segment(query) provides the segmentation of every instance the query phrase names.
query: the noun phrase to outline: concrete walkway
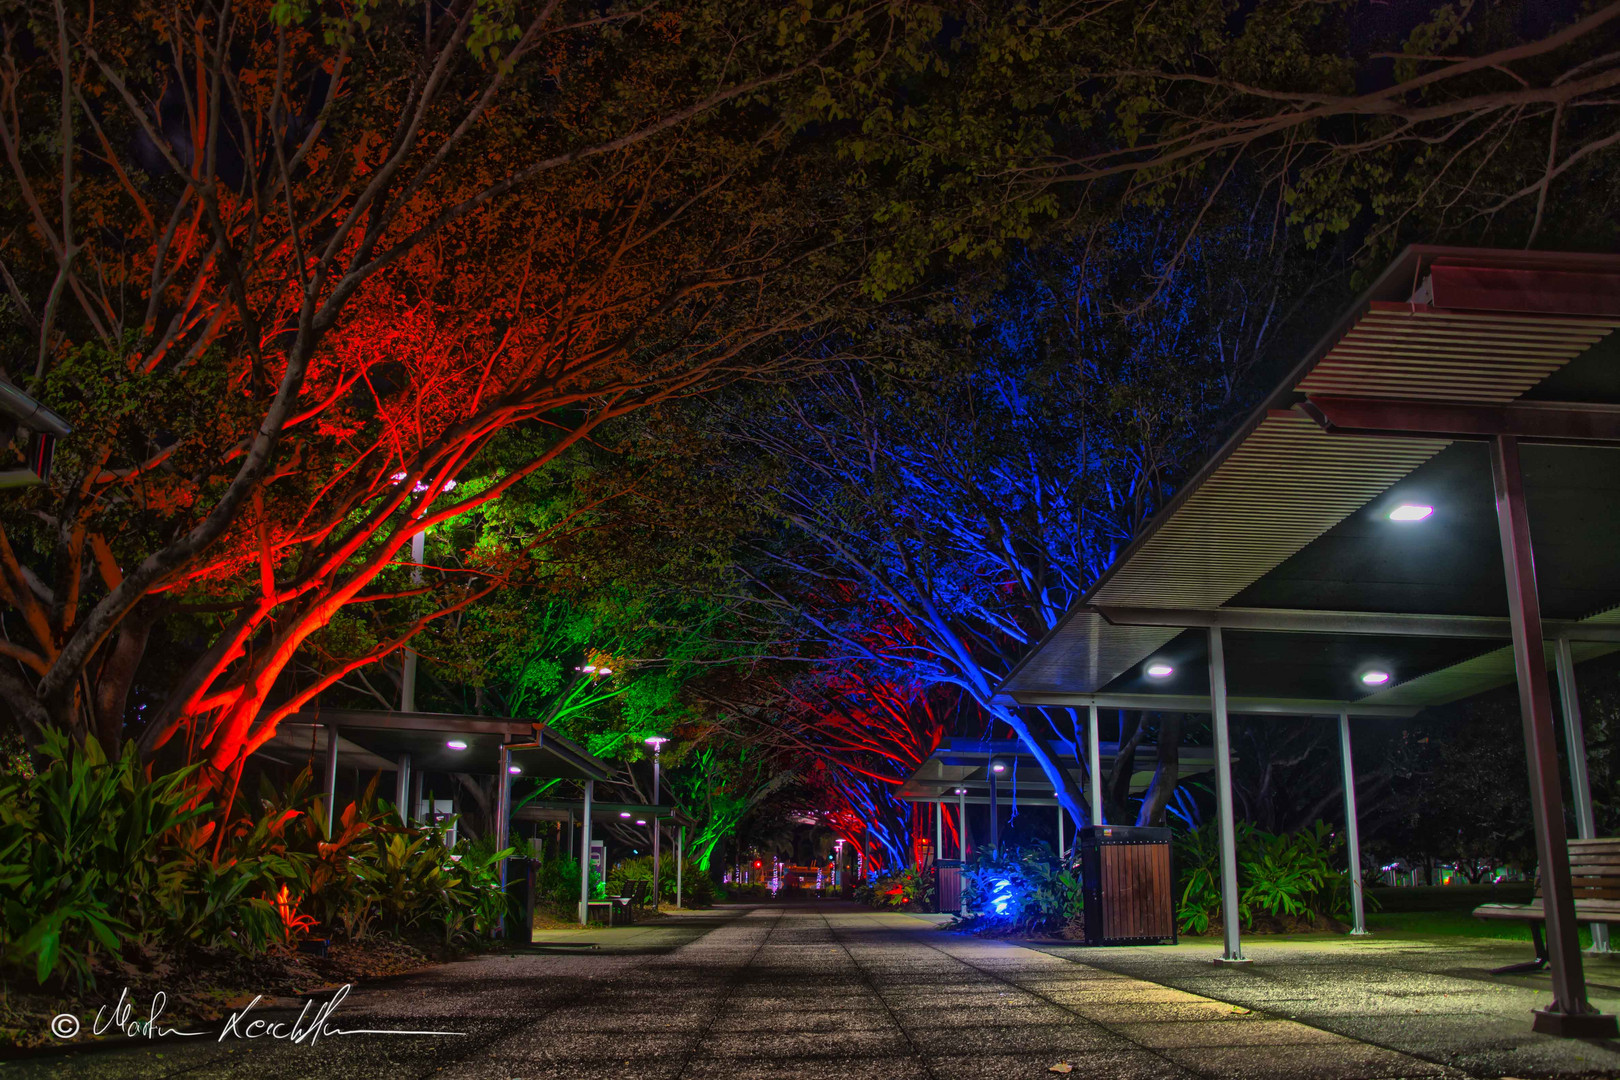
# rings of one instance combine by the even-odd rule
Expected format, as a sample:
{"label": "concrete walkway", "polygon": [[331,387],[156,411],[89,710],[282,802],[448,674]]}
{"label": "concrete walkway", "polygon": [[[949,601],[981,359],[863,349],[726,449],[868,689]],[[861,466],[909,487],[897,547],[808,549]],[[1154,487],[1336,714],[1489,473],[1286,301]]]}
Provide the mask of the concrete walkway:
{"label": "concrete walkway", "polygon": [[357,989],[328,1021],[343,1029],[455,1031],[456,1035],[333,1034],[311,1045],[213,1035],[99,1050],[5,1066],[11,1077],[395,1077],[703,1080],[709,1078],[912,1080],[1045,1077],[1061,1061],[1079,1078],[1307,1078],[1525,1076],[1620,1071],[1620,1047],[1547,1039],[1528,1031],[1528,1009],[1546,996],[1534,980],[1506,983],[1483,976],[1483,966],[1516,958],[1511,942],[1460,947],[1372,941],[1259,944],[1252,969],[1215,969],[1208,943],[1153,950],[1025,946],[942,933],[925,919],[831,904],[738,909],[622,930],[540,932],[536,950],[469,961]]}

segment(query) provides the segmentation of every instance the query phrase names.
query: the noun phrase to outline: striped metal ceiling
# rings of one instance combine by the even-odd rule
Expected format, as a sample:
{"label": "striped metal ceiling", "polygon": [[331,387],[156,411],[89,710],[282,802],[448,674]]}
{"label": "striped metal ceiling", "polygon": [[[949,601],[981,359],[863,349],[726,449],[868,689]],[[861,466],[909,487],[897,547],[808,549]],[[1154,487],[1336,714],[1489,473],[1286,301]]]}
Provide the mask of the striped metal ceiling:
{"label": "striped metal ceiling", "polygon": [[[1528,273],[1511,253],[1473,252],[1455,266],[1411,252],[1386,272],[1354,315],[1328,336],[1271,399],[1146,528],[1086,598],[1085,604],[1209,609],[1220,606],[1384,492],[1449,444],[1443,440],[1378,438],[1328,433],[1290,406],[1309,393],[1500,403],[1513,401],[1620,326],[1620,314],[1564,314],[1549,310],[1496,312],[1449,310],[1424,301],[1450,296],[1480,305],[1476,265],[1496,259],[1510,265],[1503,279],[1516,288]],[[1014,671],[1001,687],[1003,693],[1095,692],[1172,638],[1176,630],[1113,626],[1079,606]],[[1620,294],[1620,259],[1596,265],[1612,277]],[[1521,292],[1497,293],[1510,306]],[[1594,266],[1580,266],[1590,281]]]}

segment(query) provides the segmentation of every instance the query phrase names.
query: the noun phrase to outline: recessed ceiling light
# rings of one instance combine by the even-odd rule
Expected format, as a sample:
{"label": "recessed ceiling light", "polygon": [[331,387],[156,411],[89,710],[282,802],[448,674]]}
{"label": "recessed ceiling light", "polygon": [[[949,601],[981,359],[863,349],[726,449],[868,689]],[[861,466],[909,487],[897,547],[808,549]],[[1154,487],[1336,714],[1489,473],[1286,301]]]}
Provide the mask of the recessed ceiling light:
{"label": "recessed ceiling light", "polygon": [[455,751],[463,751],[467,749],[467,742],[460,740],[448,740],[445,745],[449,749]]}
{"label": "recessed ceiling light", "polygon": [[622,818],[627,819],[631,817],[630,812],[620,812],[619,815]]}
{"label": "recessed ceiling light", "polygon": [[1149,677],[1156,678],[1165,678],[1173,674],[1174,669],[1171,665],[1160,662],[1151,664],[1146,669],[1146,673]]}
{"label": "recessed ceiling light", "polygon": [[1424,520],[1433,513],[1433,507],[1428,505],[1414,504],[1401,504],[1388,513],[1389,520],[1397,522],[1415,522]]}
{"label": "recessed ceiling light", "polygon": [[637,819],[635,823],[639,826],[644,826],[647,824],[646,820],[641,819]]}
{"label": "recessed ceiling light", "polygon": [[1379,686],[1389,682],[1391,676],[1388,672],[1380,670],[1369,670],[1360,676],[1361,681],[1364,685],[1373,686]]}

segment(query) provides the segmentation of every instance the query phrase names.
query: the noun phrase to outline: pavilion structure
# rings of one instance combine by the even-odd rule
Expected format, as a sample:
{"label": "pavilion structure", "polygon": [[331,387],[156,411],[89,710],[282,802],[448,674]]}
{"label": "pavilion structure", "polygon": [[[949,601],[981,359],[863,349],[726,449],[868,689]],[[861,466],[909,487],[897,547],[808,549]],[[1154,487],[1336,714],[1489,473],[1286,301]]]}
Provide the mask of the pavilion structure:
{"label": "pavilion structure", "polygon": [[1615,1020],[1588,1004],[1574,909],[1550,680],[1558,685],[1578,836],[1594,834],[1575,678],[1579,662],[1620,649],[1620,452],[1620,256],[1416,247],[1404,252],[1145,527],[1089,592],[1005,679],[998,692],[1010,703],[1087,709],[1094,733],[1097,708],[1206,711],[1212,718],[1221,861],[1225,963],[1245,963],[1240,944],[1228,729],[1230,713],[1333,718],[1340,728],[1353,868],[1357,839],[1350,751],[1352,722],[1376,724],[1516,681],[1520,700],[1554,999],[1533,1018],[1537,1031],[1578,1036],[1615,1035]]}
{"label": "pavilion structure", "polygon": [[[933,806],[933,855],[946,858],[944,809],[954,804],[959,825],[957,857],[968,858],[973,840],[963,827],[967,806],[985,806],[989,809],[990,833],[980,841],[996,847],[1000,805],[1036,807],[1055,812],[1057,844],[1060,854],[1068,850],[1065,813],[1053,787],[1033,755],[1017,740],[980,740],[947,738],[908,778],[895,794],[903,801]],[[1077,788],[1090,794],[1090,816],[1093,823],[1103,822],[1101,776],[1112,769],[1118,754],[1118,743],[1098,741],[1097,725],[1090,724],[1088,745],[1083,751],[1069,740],[1052,740],[1043,746],[1046,755],[1069,773]],[[1149,743],[1135,748],[1129,787],[1133,794],[1147,790],[1158,767],[1157,748]],[[1209,747],[1180,747],[1176,773],[1181,779],[1214,770],[1214,753]]]}
{"label": "pavilion structure", "polygon": [[[539,722],[477,715],[321,708],[292,714],[258,753],[267,759],[293,764],[321,759],[328,825],[334,820],[338,770],[342,768],[395,773],[395,803],[405,821],[421,803],[422,775],[431,772],[498,776],[495,829],[497,848],[507,847],[514,818],[511,799],[513,778],[572,780],[582,784],[582,800],[577,804],[583,831],[582,851],[588,856],[595,782],[610,779],[610,767],[575,743]],[[582,926],[589,897],[589,858],[581,858],[580,907]],[[642,813],[674,808],[638,807]],[[506,884],[506,866],[502,863],[502,884]]]}

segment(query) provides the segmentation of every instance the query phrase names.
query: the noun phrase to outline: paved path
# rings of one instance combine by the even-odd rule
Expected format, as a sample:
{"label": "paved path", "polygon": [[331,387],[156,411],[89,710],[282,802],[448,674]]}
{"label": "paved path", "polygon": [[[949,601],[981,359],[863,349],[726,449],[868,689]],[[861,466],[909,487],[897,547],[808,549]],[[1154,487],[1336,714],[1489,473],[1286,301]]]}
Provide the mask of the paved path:
{"label": "paved path", "polygon": [[[1620,1067],[1620,1053],[1604,1047],[1546,1039],[1527,1032],[1535,986],[1507,987],[1475,1021],[1508,1026],[1480,1033],[1491,1048],[1466,1060],[1416,1035],[1401,1042],[1384,1031],[1328,1022],[1331,1006],[1305,1014],[1277,1000],[1278,978],[1262,963],[1237,978],[1211,978],[1207,944],[1160,951],[1041,949],[942,933],[920,918],[828,905],[737,910],[628,931],[542,933],[552,947],[510,956],[486,957],[368,986],[345,1001],[332,1021],[347,1029],[433,1029],[463,1032],[455,1036],[334,1035],[309,1046],[212,1037],[90,1052],[6,1066],[8,1077],[402,1077],[657,1080],[821,1080],[955,1080],[1047,1077],[1052,1064],[1069,1062],[1075,1078],[1314,1078],[1499,1076],[1528,1050],[1526,1075]],[[1364,983],[1346,1004],[1399,1019],[1398,972],[1380,988]],[[1317,973],[1318,997],[1336,999],[1335,981]],[[603,946],[584,953],[573,947],[588,940]],[[1158,964],[1150,979],[1133,969]]]}

